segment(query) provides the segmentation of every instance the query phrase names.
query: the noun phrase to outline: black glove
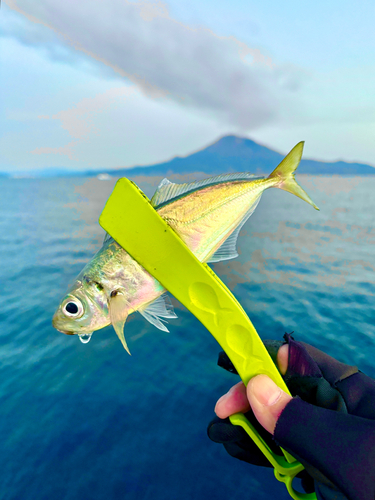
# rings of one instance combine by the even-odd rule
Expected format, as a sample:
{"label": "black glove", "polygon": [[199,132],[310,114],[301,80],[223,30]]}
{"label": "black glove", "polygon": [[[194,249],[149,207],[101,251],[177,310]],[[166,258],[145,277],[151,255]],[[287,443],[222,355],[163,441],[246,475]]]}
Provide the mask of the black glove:
{"label": "black glove", "polygon": [[[364,500],[374,500],[375,484],[375,381],[362,373],[355,367],[343,364],[315,348],[302,342],[296,342],[291,335],[284,335],[285,343],[289,343],[289,356],[287,373],[283,377],[294,399],[284,409],[276,425],[274,436],[263,429],[250,411],[245,415],[274,451],[280,453],[278,445],[288,451],[305,466],[305,470],[298,475],[306,492],[316,491],[318,498],[326,500],[337,499]],[[255,465],[272,466],[241,427],[233,426],[228,419],[221,420],[216,418],[209,424],[208,433],[210,439],[223,444],[230,455]],[[275,363],[278,350],[284,342],[278,341],[265,341],[266,347]],[[225,353],[221,353],[218,364],[235,373],[237,373]]]}

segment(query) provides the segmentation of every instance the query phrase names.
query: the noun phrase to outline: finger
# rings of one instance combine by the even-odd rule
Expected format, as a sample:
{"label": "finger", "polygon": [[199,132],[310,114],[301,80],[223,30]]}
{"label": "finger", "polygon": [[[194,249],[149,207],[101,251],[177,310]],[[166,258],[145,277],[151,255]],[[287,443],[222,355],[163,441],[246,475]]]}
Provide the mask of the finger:
{"label": "finger", "polygon": [[285,375],[286,371],[287,371],[288,365],[289,348],[288,344],[283,344],[279,349],[277,355],[277,363],[279,370],[282,375]]}
{"label": "finger", "polygon": [[292,397],[283,391],[266,375],[258,375],[251,379],[247,387],[247,396],[255,416],[261,425],[269,432],[273,434],[278,419],[283,410],[292,398]]}
{"label": "finger", "polygon": [[[228,393],[221,397],[216,404],[215,408],[215,412],[219,418],[226,418],[234,413],[241,412],[246,413],[250,408],[248,398],[246,394],[246,389],[243,383],[239,382],[228,391]],[[277,362],[279,370],[282,375],[286,374],[288,363],[289,346],[286,344],[280,347],[277,354]]]}
{"label": "finger", "polygon": [[245,412],[249,411],[250,407],[246,392],[246,388],[241,381],[230,389],[228,393],[222,396],[217,402],[215,408],[215,412],[219,418],[223,419],[235,413],[240,412],[246,413]]}

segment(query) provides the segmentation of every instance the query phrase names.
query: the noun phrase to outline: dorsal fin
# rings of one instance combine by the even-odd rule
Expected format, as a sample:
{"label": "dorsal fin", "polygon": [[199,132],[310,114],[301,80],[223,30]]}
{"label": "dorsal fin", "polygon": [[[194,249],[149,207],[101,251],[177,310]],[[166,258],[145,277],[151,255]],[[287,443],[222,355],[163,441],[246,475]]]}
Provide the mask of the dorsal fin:
{"label": "dorsal fin", "polygon": [[113,239],[109,233],[107,232],[106,232],[103,242],[103,246],[108,240]]}
{"label": "dorsal fin", "polygon": [[244,172],[246,173],[239,173],[223,174],[198,181],[195,181],[191,183],[176,184],[171,182],[166,178],[162,180],[155,192],[151,200],[151,204],[156,208],[160,208],[161,205],[187,193],[195,191],[203,187],[232,181],[251,180],[260,179],[264,177],[257,177],[253,174],[251,174]]}

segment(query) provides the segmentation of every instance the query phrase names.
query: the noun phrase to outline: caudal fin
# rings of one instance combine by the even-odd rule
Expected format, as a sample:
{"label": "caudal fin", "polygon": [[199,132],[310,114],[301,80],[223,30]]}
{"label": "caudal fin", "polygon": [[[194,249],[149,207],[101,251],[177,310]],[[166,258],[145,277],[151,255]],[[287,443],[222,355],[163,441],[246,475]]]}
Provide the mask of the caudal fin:
{"label": "caudal fin", "polygon": [[275,187],[285,190],[299,197],[311,205],[317,210],[319,209],[303,189],[298,184],[295,179],[294,174],[300,162],[302,155],[304,144],[303,140],[295,146],[276,168],[269,176],[268,178],[278,180],[278,181]]}

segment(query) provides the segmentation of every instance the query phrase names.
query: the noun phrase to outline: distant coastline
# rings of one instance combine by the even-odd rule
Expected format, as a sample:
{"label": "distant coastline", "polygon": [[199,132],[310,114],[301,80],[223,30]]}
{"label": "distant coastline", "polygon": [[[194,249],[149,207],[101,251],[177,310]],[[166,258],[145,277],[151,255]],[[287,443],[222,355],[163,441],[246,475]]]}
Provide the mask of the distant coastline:
{"label": "distant coastline", "polygon": [[[29,177],[45,178],[58,177],[96,177],[101,180],[107,180],[113,177],[158,176],[164,176],[178,174],[185,175],[200,172],[210,175],[217,175],[222,173],[239,172],[251,172],[258,175],[268,175],[285,156],[249,139],[231,135],[221,138],[211,145],[185,157],[176,157],[169,161],[149,166],[138,166],[127,168],[75,171],[57,167],[46,168],[40,171],[20,172],[11,173],[7,172],[0,173],[0,178],[20,178]],[[302,159],[297,174],[322,175],[360,176],[375,175],[375,167],[364,164],[340,161],[334,162],[324,162],[307,159]]]}

